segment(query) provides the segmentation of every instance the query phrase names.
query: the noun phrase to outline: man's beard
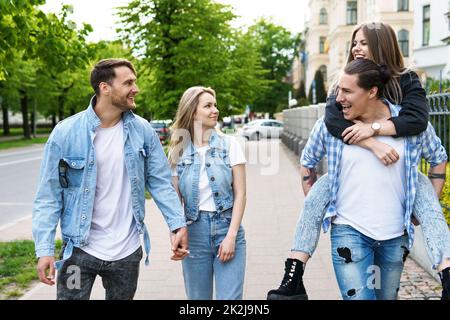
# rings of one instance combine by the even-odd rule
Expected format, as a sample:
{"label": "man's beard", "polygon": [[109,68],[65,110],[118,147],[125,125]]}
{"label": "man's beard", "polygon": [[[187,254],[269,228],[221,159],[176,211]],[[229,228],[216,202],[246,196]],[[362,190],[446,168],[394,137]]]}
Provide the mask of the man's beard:
{"label": "man's beard", "polygon": [[112,102],[111,100],[112,105],[119,109],[123,112],[129,111],[130,110],[134,110],[136,107],[134,103],[134,105],[128,104],[127,99],[128,101],[127,97],[123,98],[118,98],[112,97]]}

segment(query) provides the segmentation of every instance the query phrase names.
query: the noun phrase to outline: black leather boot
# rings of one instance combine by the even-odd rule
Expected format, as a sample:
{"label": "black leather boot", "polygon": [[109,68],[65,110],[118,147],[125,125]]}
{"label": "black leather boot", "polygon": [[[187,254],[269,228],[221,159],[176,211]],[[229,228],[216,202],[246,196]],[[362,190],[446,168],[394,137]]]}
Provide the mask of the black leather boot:
{"label": "black leather boot", "polygon": [[304,271],[304,265],[300,260],[288,258],[285,262],[285,273],[282,280],[281,284],[278,289],[270,290],[267,295],[267,300],[309,300],[305,290],[302,279]]}
{"label": "black leather boot", "polygon": [[439,273],[439,277],[440,275],[443,290],[442,293],[441,300],[450,300],[450,267],[448,267],[440,272]]}

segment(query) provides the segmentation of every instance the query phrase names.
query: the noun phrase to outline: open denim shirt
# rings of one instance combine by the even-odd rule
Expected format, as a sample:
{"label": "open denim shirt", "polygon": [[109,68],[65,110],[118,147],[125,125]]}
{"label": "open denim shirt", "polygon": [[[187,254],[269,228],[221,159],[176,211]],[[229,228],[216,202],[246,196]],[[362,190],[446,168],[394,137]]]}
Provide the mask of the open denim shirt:
{"label": "open denim shirt", "polygon": [[[89,107],[84,111],[62,121],[55,127],[46,144],[41,169],[40,179],[33,210],[33,235],[37,257],[54,255],[54,242],[57,224],[59,220],[65,247],[62,260],[56,263],[56,267],[60,268],[63,262],[72,255],[73,247],[82,247],[87,245],[91,222],[96,188],[97,168],[93,141],[95,136],[95,132],[101,123],[94,110],[97,98],[93,97]],[[157,134],[146,120],[128,111],[123,114],[125,164],[130,181],[133,214],[139,234],[143,234],[147,265],[150,248],[150,238],[144,222],[145,208],[145,187],[149,190],[162,213],[171,231],[186,226],[182,208],[177,194],[172,186],[170,168]],[[60,182],[60,171],[57,166],[62,158],[67,165],[66,177],[68,186],[63,188]]]}

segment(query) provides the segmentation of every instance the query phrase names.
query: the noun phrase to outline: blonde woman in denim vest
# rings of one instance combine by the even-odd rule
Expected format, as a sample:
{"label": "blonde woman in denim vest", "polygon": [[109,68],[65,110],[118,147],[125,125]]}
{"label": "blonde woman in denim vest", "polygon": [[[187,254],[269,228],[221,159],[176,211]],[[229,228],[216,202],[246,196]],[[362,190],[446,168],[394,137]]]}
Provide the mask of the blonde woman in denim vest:
{"label": "blonde woman in denim vest", "polygon": [[186,293],[189,300],[213,300],[213,287],[215,287],[215,298],[219,300],[231,300],[242,299],[246,259],[246,242],[243,228],[241,224],[246,202],[245,157],[237,141],[232,137],[226,136],[215,129],[219,114],[214,89],[197,86],[185,91],[180,101],[172,131],[169,154],[169,161],[172,168],[173,183],[182,201],[188,228],[190,254],[182,262]]}

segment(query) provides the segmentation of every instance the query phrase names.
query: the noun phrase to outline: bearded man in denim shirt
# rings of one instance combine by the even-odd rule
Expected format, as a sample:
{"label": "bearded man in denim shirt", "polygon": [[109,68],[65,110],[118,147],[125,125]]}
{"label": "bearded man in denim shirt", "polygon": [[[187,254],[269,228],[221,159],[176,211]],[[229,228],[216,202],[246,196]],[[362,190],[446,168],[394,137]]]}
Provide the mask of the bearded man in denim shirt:
{"label": "bearded man in denim shirt", "polygon": [[[107,299],[133,299],[136,290],[140,263],[142,254],[140,235],[143,235],[147,265],[150,248],[149,234],[143,221],[145,213],[145,188],[149,190],[162,213],[171,232],[172,260],[180,260],[186,256],[188,247],[186,224],[180,201],[171,183],[171,175],[167,160],[157,135],[148,122],[131,111],[136,108],[135,97],[139,90],[136,84],[136,71],[130,61],[119,59],[106,59],[97,63],[91,74],[91,82],[95,95],[87,109],[59,123],[53,131],[46,145],[41,170],[41,175],[33,212],[33,232],[36,254],[39,258],[37,269],[41,283],[54,285],[55,266],[58,270],[57,285],[57,299],[89,299],[94,281],[97,275],[101,276]],[[58,221],[60,221],[63,243],[63,248],[60,261],[54,262],[54,240]]]}

